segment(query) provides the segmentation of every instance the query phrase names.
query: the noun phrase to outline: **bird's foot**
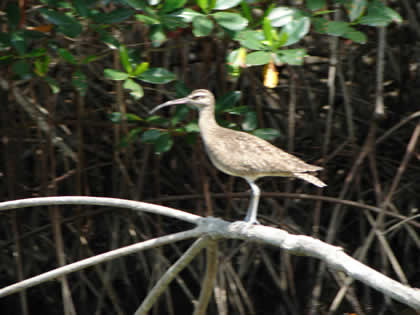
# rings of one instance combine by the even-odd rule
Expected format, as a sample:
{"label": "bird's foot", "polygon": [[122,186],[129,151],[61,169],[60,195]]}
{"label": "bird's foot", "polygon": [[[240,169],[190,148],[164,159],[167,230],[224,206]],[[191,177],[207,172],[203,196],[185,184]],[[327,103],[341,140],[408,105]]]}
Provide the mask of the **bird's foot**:
{"label": "bird's foot", "polygon": [[253,225],[253,224],[257,225],[261,225],[261,224],[258,220],[254,218],[255,219],[251,219],[247,217],[245,217],[244,221],[249,225]]}

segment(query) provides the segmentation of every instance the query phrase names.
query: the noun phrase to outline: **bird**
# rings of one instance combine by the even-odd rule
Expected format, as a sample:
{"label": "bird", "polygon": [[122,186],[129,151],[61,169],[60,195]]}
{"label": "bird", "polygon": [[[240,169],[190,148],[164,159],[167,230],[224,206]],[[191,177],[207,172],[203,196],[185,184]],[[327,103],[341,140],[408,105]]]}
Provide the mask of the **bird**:
{"label": "bird", "polygon": [[150,115],[165,107],[180,104],[188,104],[186,105],[199,110],[199,116],[198,121],[200,133],[205,149],[210,160],[215,167],[221,171],[229,175],[243,178],[247,181],[251,189],[251,196],[246,216],[244,220],[250,224],[259,224],[257,217],[258,207],[261,191],[255,182],[259,178],[268,176],[283,177],[292,177],[301,179],[310,183],[318,187],[324,187],[327,185],[315,176],[311,174],[322,169],[321,167],[309,164],[262,139],[246,132],[234,130],[220,126],[217,122],[215,116],[215,97],[211,91],[204,89],[197,89],[187,96],[182,98],[168,101],[155,107],[150,113]]}

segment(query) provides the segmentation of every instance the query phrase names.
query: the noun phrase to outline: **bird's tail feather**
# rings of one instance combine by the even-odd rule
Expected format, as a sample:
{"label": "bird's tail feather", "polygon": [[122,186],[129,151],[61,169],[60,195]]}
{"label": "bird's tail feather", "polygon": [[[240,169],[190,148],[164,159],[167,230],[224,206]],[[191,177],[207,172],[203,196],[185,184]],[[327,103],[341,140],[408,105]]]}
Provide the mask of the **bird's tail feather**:
{"label": "bird's tail feather", "polygon": [[316,177],[307,173],[294,173],[294,176],[298,178],[302,179],[318,187],[323,187],[327,186],[326,184]]}

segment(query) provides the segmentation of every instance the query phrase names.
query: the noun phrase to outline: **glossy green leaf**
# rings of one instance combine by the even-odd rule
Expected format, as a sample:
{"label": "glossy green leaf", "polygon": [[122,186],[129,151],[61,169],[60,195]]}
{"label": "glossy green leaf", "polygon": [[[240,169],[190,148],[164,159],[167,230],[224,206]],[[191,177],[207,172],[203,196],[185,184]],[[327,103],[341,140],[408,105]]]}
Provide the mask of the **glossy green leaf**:
{"label": "glossy green leaf", "polygon": [[149,129],[142,134],[140,138],[141,142],[148,143],[152,143],[156,141],[162,134],[162,131],[161,131],[157,129]]}
{"label": "glossy green leaf", "polygon": [[59,48],[58,50],[58,54],[66,61],[72,64],[77,64],[77,61],[71,52],[66,49],[62,48]]}
{"label": "glossy green leaf", "polygon": [[325,0],[306,0],[306,6],[309,10],[314,11],[319,10],[324,7],[326,6]]}
{"label": "glossy green leaf", "polygon": [[354,29],[353,30],[344,34],[343,33],[343,37],[347,38],[353,41],[361,44],[365,44],[367,41],[367,36],[363,33]]}
{"label": "glossy green leaf", "polygon": [[184,9],[178,10],[177,11],[170,14],[170,15],[179,17],[180,18],[186,23],[191,23],[195,17],[200,16],[205,16],[204,14],[200,13],[188,8]]}
{"label": "glossy green leaf", "polygon": [[162,12],[166,13],[171,12],[175,10],[183,7],[187,1],[188,0],[165,0],[164,4],[161,10]]}
{"label": "glossy green leaf", "polygon": [[114,123],[119,123],[123,120],[136,122],[141,121],[143,121],[143,119],[137,115],[129,113],[124,114],[120,112],[114,112],[110,114],[109,115],[109,119]]}
{"label": "glossy green leaf", "polygon": [[162,45],[166,40],[167,38],[163,27],[161,26],[163,25],[153,25],[150,29],[150,34],[149,32],[150,39],[152,42],[152,46],[154,47],[158,47]]}
{"label": "glossy green leaf", "polygon": [[302,18],[295,19],[291,22],[286,25],[282,28],[282,34],[283,32],[287,34],[287,40],[285,44],[282,46],[288,46],[296,43],[302,39],[309,31],[311,23],[309,18],[307,17],[300,17]]}
{"label": "glossy green leaf", "polygon": [[254,52],[247,54],[246,59],[246,65],[251,66],[265,65],[266,64],[270,61],[272,57],[272,53],[271,52],[263,51],[257,51],[255,52]]}
{"label": "glossy green leaf", "polygon": [[119,23],[124,21],[131,17],[135,12],[135,11],[129,8],[119,8],[107,13],[99,13],[93,16],[92,17],[95,22],[102,24],[104,24]]}
{"label": "glossy green leaf", "polygon": [[259,31],[245,30],[235,33],[234,40],[239,41],[240,45],[242,46],[252,50],[260,50],[265,48],[266,46],[262,43],[265,39],[263,32]]}
{"label": "glossy green leaf", "polygon": [[43,8],[38,11],[40,11],[41,15],[45,17],[49,21],[57,26],[57,31],[58,31],[70,37],[77,37],[82,31],[82,27],[80,23],[75,19],[67,15],[60,12],[55,11]]}
{"label": "glossy green leaf", "polygon": [[192,23],[193,27],[193,34],[197,37],[205,36],[209,35],[212,31],[214,26],[212,21],[206,16],[198,16],[193,19]]}
{"label": "glossy green leaf", "polygon": [[313,19],[315,28],[318,32],[335,36],[341,36],[346,33],[347,33],[353,30],[352,29],[349,24],[349,23],[341,21],[328,21],[327,19],[321,18],[315,18],[317,19]]}
{"label": "glossy green leaf", "polygon": [[176,75],[169,71],[163,68],[151,68],[144,72],[138,76],[136,77],[139,79],[146,82],[156,84],[165,84],[170,82],[176,79]]}
{"label": "glossy green leaf", "polygon": [[171,117],[171,123],[172,125],[176,125],[176,124],[184,119],[190,111],[190,109],[185,105],[184,104],[176,106],[175,110],[175,114]]}
{"label": "glossy green leaf", "polygon": [[269,46],[272,46],[273,42],[273,31],[272,27],[271,22],[266,16],[263,20],[263,28],[265,40],[267,41]]}
{"label": "glossy green leaf", "polygon": [[105,77],[114,80],[126,80],[128,77],[129,79],[129,74],[128,74],[124,72],[119,71],[112,69],[105,69],[104,72]]}
{"label": "glossy green leaf", "polygon": [[47,74],[50,61],[50,57],[47,55],[45,55],[44,58],[37,58],[34,62],[34,70],[37,75],[41,77],[43,77]]}
{"label": "glossy green leaf", "polygon": [[155,152],[159,154],[162,153],[169,151],[172,148],[173,144],[173,140],[170,134],[168,133],[163,133],[154,143]]}
{"label": "glossy green leaf", "polygon": [[100,39],[111,49],[117,49],[120,45],[119,41],[117,39],[107,32],[103,30],[99,29],[97,31],[100,35]]}
{"label": "glossy green leaf", "polygon": [[271,21],[271,25],[275,27],[281,27],[288,24],[292,22],[297,11],[298,10],[288,7],[279,7],[272,9],[267,18]]}
{"label": "glossy green leaf", "polygon": [[149,63],[147,62],[143,62],[139,64],[138,64],[135,69],[133,73],[134,76],[137,76],[146,71],[149,67]]}
{"label": "glossy green leaf", "polygon": [[308,54],[307,53],[305,49],[290,49],[288,50],[281,50],[277,52],[275,60],[277,64],[284,63],[292,65],[302,65],[304,61],[304,57]]}
{"label": "glossy green leaf", "polygon": [[10,42],[11,44],[16,50],[20,55],[24,55],[26,52],[26,48],[27,44],[24,37],[22,32],[20,31],[15,31],[17,32],[13,32],[10,37]]}
{"label": "glossy green leaf", "polygon": [[199,133],[200,131],[198,124],[195,122],[191,122],[186,125],[185,126],[184,128],[187,133]]}
{"label": "glossy green leaf", "polygon": [[130,62],[129,59],[128,53],[126,48],[125,45],[121,45],[119,48],[120,61],[124,68],[127,73],[131,74],[132,70],[132,67]]}
{"label": "glossy green leaf", "polygon": [[144,96],[144,92],[142,86],[137,83],[133,80],[132,79],[128,79],[124,82],[123,87],[126,89],[130,90],[130,95],[134,97],[133,98],[137,100],[143,97]]}
{"label": "glossy green leaf", "polygon": [[245,29],[248,24],[248,20],[236,13],[226,12],[219,12],[212,14],[212,15],[218,24],[227,29],[233,31],[239,31]]}
{"label": "glossy green leaf", "polygon": [[148,25],[152,25],[159,24],[161,23],[159,19],[156,17],[140,14],[135,14],[136,20],[137,20]]}
{"label": "glossy green leaf", "polygon": [[215,5],[213,9],[216,10],[224,10],[232,8],[238,5],[242,0],[216,0]]}
{"label": "glossy green leaf", "polygon": [[208,11],[210,7],[210,0],[196,0],[196,1],[198,5],[204,12],[208,12]]}
{"label": "glossy green leaf", "polygon": [[372,26],[386,26],[390,23],[394,21],[394,22],[401,23],[402,19],[400,15],[394,10],[387,6],[383,3],[377,0],[373,0],[368,6],[368,14],[360,18],[359,23],[362,24]]}
{"label": "glossy green leaf", "polygon": [[248,111],[250,112],[245,113],[244,117],[244,121],[242,122],[241,126],[244,131],[251,131],[256,129],[258,124],[257,120],[257,116],[256,112],[252,111]]}
{"label": "glossy green leaf", "polygon": [[281,134],[277,129],[267,128],[260,128],[262,129],[257,129],[253,131],[252,130],[252,134],[266,140],[270,141],[275,139],[281,136]]}
{"label": "glossy green leaf", "polygon": [[350,21],[354,21],[361,17],[362,15],[365,11],[367,7],[367,0],[353,0],[349,2],[344,4],[347,10],[347,13],[349,17]]}
{"label": "glossy green leaf", "polygon": [[226,108],[230,108],[234,106],[240,100],[241,96],[241,91],[233,91],[224,95],[217,100],[216,108],[218,112],[219,111],[223,112]]}

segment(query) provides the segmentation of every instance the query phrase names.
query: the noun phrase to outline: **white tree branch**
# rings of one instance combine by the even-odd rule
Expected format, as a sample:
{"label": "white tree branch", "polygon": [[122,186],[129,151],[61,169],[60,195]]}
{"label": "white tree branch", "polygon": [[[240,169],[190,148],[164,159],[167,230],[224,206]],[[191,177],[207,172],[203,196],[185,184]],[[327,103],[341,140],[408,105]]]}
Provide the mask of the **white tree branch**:
{"label": "white tree branch", "polygon": [[322,260],[331,268],[337,271],[344,272],[353,278],[359,280],[384,294],[420,311],[420,290],[406,286],[378,272],[354,259],[348,255],[340,248],[307,236],[293,235],[283,230],[259,225],[250,225],[245,222],[241,221],[231,223],[217,218],[205,218],[178,210],[156,205],[133,201],[109,198],[85,197],[45,197],[20,200],[0,203],[0,211],[25,207],[58,204],[97,205],[127,208],[139,211],[144,211],[172,217],[192,223],[197,223],[197,227],[191,230],[170,235],[128,246],[80,261],[48,272],[1,289],[0,290],[0,297],[5,296],[74,271],[82,269],[94,264],[139,251],[163,245],[185,239],[206,236],[215,239],[238,239],[257,242],[278,247],[296,254],[318,258]]}

